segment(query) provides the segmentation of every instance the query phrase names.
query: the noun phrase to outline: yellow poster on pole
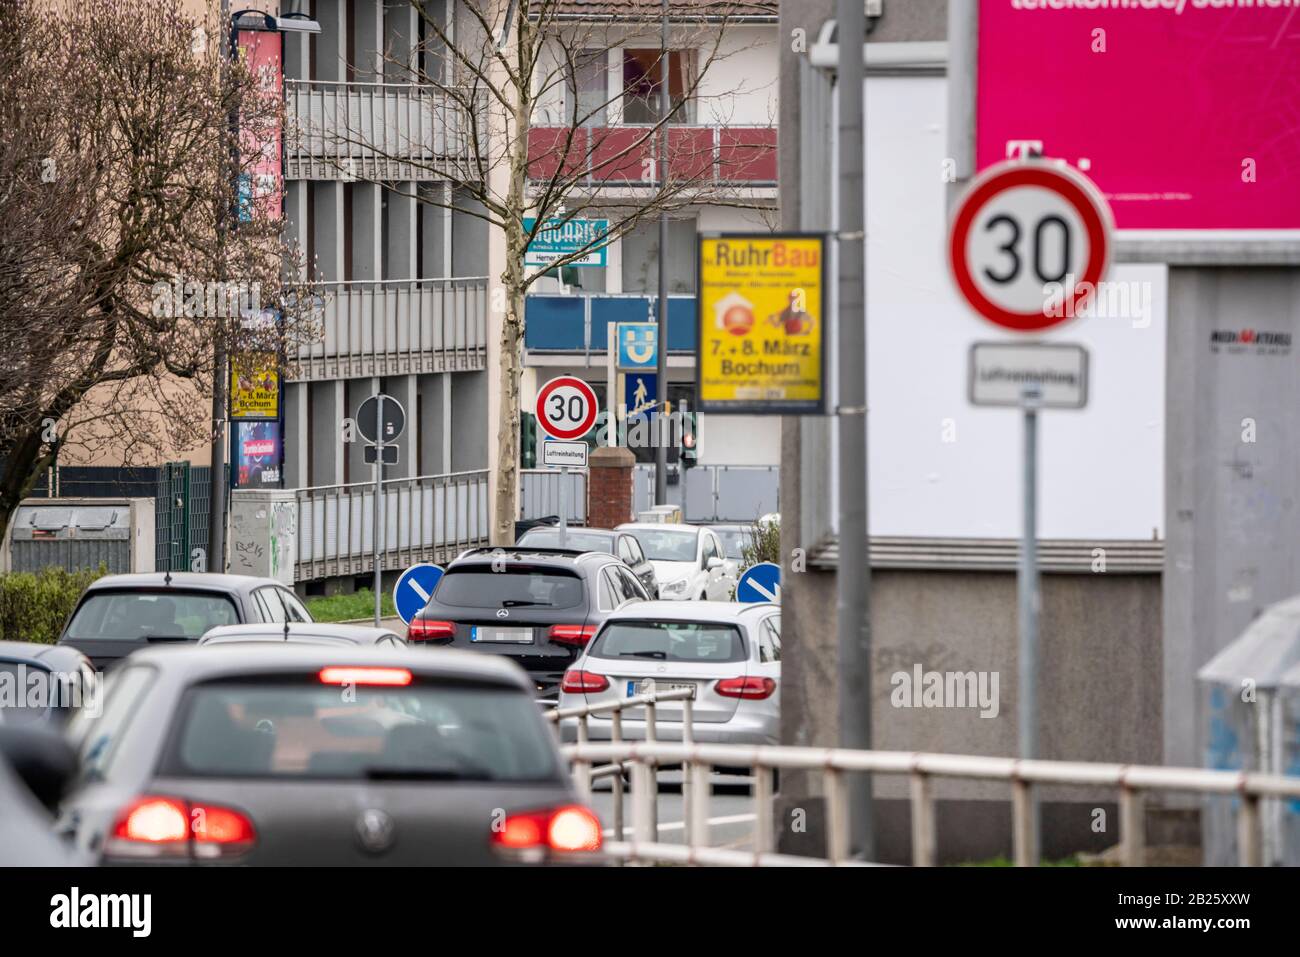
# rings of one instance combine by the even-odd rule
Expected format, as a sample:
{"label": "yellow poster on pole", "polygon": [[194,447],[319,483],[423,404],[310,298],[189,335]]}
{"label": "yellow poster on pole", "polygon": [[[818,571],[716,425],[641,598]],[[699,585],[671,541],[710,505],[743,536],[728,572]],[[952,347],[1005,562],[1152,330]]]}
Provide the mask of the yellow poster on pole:
{"label": "yellow poster on pole", "polygon": [[824,412],[826,242],[824,234],[703,234],[699,237],[697,315],[697,407],[701,412],[755,414],[818,414]]}
{"label": "yellow poster on pole", "polygon": [[245,353],[232,357],[230,364],[231,379],[230,386],[230,415],[232,419],[268,420],[279,419],[280,373],[275,353]]}

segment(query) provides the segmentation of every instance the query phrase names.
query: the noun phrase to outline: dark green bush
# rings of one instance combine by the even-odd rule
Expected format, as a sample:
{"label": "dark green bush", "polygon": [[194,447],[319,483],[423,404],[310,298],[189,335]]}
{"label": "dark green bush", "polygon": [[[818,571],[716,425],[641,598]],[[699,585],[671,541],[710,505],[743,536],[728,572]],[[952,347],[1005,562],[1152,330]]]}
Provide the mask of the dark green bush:
{"label": "dark green bush", "polygon": [[48,567],[37,573],[0,573],[0,639],[28,641],[48,644],[56,641],[66,620],[84,589],[92,582],[108,572],[102,563],[97,570],[72,572],[58,567]]}

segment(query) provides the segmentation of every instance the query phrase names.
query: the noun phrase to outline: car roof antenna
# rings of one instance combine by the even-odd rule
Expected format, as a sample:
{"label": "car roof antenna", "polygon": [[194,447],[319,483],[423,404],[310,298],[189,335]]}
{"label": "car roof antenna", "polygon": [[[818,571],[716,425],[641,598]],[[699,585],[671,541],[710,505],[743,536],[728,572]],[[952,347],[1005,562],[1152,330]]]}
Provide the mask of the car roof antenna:
{"label": "car roof antenna", "polygon": [[290,639],[290,624],[288,619],[286,618],[284,625],[284,640],[287,641]]}
{"label": "car roof antenna", "polygon": [[170,567],[165,571],[164,584],[169,586],[172,580]]}

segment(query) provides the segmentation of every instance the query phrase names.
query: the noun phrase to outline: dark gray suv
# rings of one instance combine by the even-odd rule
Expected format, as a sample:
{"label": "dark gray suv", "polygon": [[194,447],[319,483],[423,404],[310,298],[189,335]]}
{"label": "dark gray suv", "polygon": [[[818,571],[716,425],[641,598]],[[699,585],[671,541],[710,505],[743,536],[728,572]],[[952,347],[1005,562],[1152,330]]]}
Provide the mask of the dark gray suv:
{"label": "dark gray suv", "polygon": [[610,554],[517,546],[513,548],[484,548],[467,551],[449,565],[425,608],[409,623],[408,641],[461,648],[509,658],[524,668],[534,682],[540,699],[557,699],[562,676],[609,614],[628,602],[648,600],[648,592],[623,561]]}

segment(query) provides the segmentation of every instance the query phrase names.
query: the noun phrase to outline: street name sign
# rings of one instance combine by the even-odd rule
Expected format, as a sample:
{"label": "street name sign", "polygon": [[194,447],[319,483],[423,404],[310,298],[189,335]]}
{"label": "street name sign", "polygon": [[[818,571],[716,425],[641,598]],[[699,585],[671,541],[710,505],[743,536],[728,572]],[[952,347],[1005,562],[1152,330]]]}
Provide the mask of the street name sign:
{"label": "street name sign", "polygon": [[[575,219],[566,220],[560,219],[549,219],[542,227],[525,251],[524,265],[546,267],[564,256],[573,254],[595,242],[604,242],[609,230],[609,221],[603,220]],[[604,267],[606,263],[606,245],[601,246],[566,264],[572,266]],[[528,217],[523,220],[525,232],[531,232],[536,224],[536,218]]]}
{"label": "street name sign", "polygon": [[1000,163],[978,175],[955,208],[948,236],[949,268],[959,292],[979,316],[1003,328],[1022,333],[1041,332],[1069,321],[1086,308],[1106,274],[1111,256],[1113,223],[1107,200],[1087,177],[1062,162],[1027,159]]}
{"label": "street name sign", "polygon": [[1022,407],[1026,386],[1038,385],[1040,408],[1078,409],[1087,404],[1089,357],[1086,348],[1076,344],[1008,342],[979,342],[971,345],[969,363],[969,397],[972,404],[978,406]]}
{"label": "street name sign", "polygon": [[819,414],[824,411],[826,238],[823,234],[705,234],[698,237],[697,355],[697,409],[704,413],[783,414]]}

